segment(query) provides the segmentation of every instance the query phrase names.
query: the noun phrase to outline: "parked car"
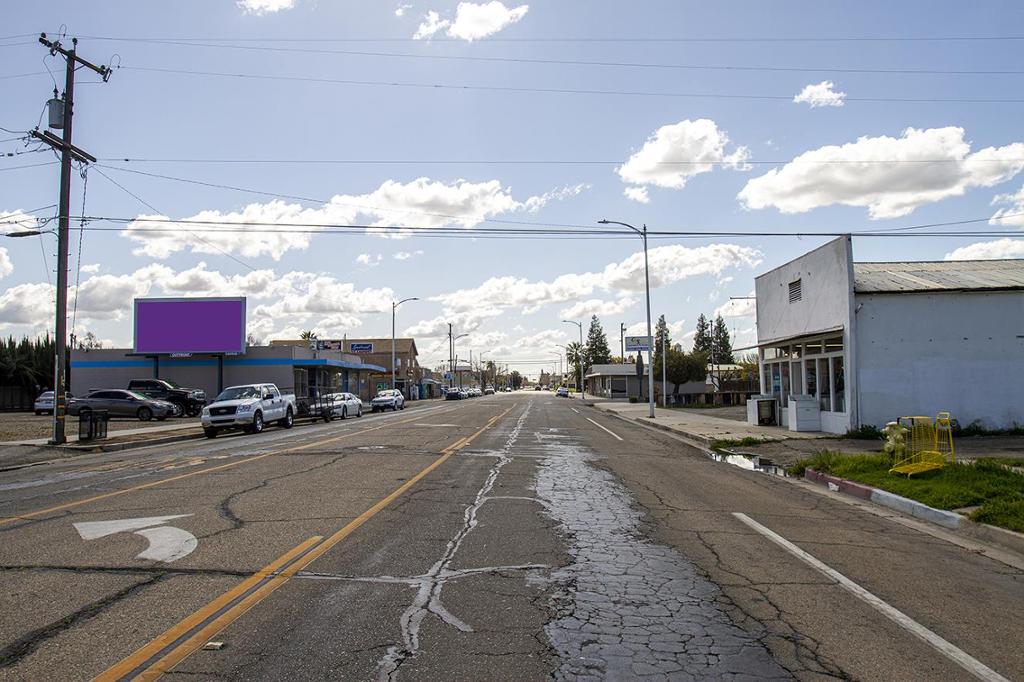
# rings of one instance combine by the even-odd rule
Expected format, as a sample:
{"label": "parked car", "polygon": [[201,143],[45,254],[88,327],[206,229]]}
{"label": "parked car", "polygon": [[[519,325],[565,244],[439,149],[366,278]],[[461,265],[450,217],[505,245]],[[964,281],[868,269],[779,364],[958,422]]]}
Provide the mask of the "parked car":
{"label": "parked car", "polygon": [[464,398],[464,395],[456,388],[451,388],[446,391],[445,398],[447,400],[460,400]]}
{"label": "parked car", "polygon": [[329,422],[336,418],[344,419],[350,416],[361,417],[363,404],[360,398],[353,394],[345,392],[340,392],[328,397],[332,400],[330,409],[325,409],[324,420]]}
{"label": "parked car", "polygon": [[404,404],[405,400],[403,394],[398,389],[386,389],[378,392],[376,397],[371,400],[371,408],[372,412],[383,411],[389,409],[396,411],[400,409],[404,409]]}
{"label": "parked car", "polygon": [[484,390],[484,395],[493,395],[495,394],[495,390],[493,387],[489,387]]}
{"label": "parked car", "polygon": [[567,387],[562,386],[557,389],[555,393],[555,397],[564,397],[569,398],[569,392]]}
{"label": "parked car", "polygon": [[241,429],[249,433],[261,433],[267,423],[274,422],[285,428],[293,427],[296,403],[294,394],[282,394],[274,383],[233,386],[226,388],[208,405],[201,410],[201,421],[205,435],[209,438],[214,438],[221,431],[226,430]]}
{"label": "parked car", "polygon": [[535,391],[540,391],[542,390],[540,385],[536,385],[534,388]]}
{"label": "parked car", "polygon": [[52,414],[54,409],[54,391],[44,391],[34,400],[34,411],[36,415],[48,414]]}
{"label": "parked car", "polygon": [[106,410],[109,417],[133,417],[145,422],[155,418],[160,421],[177,414],[177,407],[170,402],[153,399],[138,392],[118,389],[102,389],[92,391],[82,397],[69,399],[67,406],[68,415],[77,416],[99,410]]}
{"label": "parked car", "polygon": [[129,381],[128,389],[142,394],[154,399],[167,401],[179,406],[180,415],[194,417],[199,415],[206,402],[206,393],[201,389],[183,387],[170,380],[158,379],[137,379]]}

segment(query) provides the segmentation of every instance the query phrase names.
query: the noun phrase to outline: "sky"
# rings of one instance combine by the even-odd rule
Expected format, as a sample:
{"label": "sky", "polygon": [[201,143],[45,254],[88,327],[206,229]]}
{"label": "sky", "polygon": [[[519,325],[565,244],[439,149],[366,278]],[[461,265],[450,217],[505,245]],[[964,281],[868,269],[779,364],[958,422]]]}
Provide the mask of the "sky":
{"label": "sky", "polygon": [[[532,375],[555,367],[563,345],[579,338],[575,324],[598,314],[614,352],[622,323],[631,335],[645,332],[643,245],[632,234],[578,234],[605,219],[685,234],[650,238],[651,313],[667,317],[674,340],[688,349],[697,316],[723,313],[739,347],[754,343],[753,278],[845,232],[921,233],[920,237],[854,237],[855,259],[869,261],[1024,257],[1024,100],[1020,95],[1024,74],[1024,6],[1020,2],[866,1],[855,3],[649,0],[639,3],[580,1],[187,0],[171,3],[53,1],[8,7],[0,37],[0,232],[53,228],[60,169],[52,153],[21,138],[45,118],[44,104],[63,83],[64,64],[35,40],[39,32],[77,44],[81,57],[115,67],[107,84],[85,69],[77,73],[74,142],[100,160],[72,178],[72,216],[89,216],[84,230],[71,232],[69,325],[80,338],[90,331],[111,347],[131,347],[133,297],[247,295],[249,332],[262,343],[313,329],[322,338],[390,336],[392,300],[417,297],[397,308],[397,332],[415,337],[425,366],[448,360],[447,325],[453,324],[459,360],[492,359]],[[53,329],[54,234],[0,240],[0,334],[36,335]],[[549,230],[535,235],[484,234],[480,229]],[[956,230],[988,234],[944,236],[929,233]],[[918,227],[958,221],[974,221],[951,227]]]}

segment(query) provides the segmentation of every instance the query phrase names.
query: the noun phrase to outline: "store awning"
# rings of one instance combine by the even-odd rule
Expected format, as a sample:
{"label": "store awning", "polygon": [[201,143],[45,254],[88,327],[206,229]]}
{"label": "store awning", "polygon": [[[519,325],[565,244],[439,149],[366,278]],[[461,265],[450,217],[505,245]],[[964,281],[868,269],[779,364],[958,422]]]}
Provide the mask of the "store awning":
{"label": "store awning", "polygon": [[771,346],[794,341],[805,338],[819,336],[844,330],[844,325],[838,325],[830,327],[803,332],[798,334],[761,341],[760,339],[757,344],[739,348],[732,348],[734,352],[739,351],[752,350],[767,346]]}

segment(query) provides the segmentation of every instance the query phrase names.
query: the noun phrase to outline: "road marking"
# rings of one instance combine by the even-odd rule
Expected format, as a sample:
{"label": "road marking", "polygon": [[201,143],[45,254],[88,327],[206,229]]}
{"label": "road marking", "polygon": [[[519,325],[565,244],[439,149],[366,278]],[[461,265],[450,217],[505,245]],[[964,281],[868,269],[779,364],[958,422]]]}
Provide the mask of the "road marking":
{"label": "road marking", "polygon": [[575,408],[570,408],[572,411],[578,414],[580,414],[579,410],[578,410]]}
{"label": "road marking", "polygon": [[[95,682],[107,682],[126,678],[142,682],[155,680],[200,648],[225,628],[350,534],[491,427],[514,408],[510,408],[491,419],[472,435],[458,439],[443,450],[437,459],[371,507],[326,539],[316,536],[293,549],[239,585],[225,593],[183,620],[128,657],[94,678]],[[202,625],[200,629],[188,636],[189,632]]]}
{"label": "road marking", "polygon": [[458,424],[436,424],[432,423],[416,422],[416,426],[435,427],[442,427],[455,428],[459,426]]}
{"label": "road marking", "polygon": [[625,440],[607,428],[601,425],[592,419],[586,417],[586,420],[597,426],[611,435],[620,441]]}
{"label": "road marking", "polygon": [[870,605],[894,622],[941,653],[979,679],[1002,682],[1010,682],[998,673],[881,599],[768,528],[755,521],[743,513],[733,512],[734,517],[836,582],[842,587]]}
{"label": "road marking", "polygon": [[113,491],[71,502],[17,515],[12,517],[0,518],[0,526],[45,515],[51,513],[73,508],[90,503],[159,486],[163,484],[234,467],[260,460],[268,457],[324,445],[343,439],[397,425],[416,421],[420,416],[400,421],[388,420],[379,426],[342,434],[325,440],[317,440],[306,444],[269,452],[201,470],[178,475],[128,488]]}
{"label": "road marking", "polygon": [[198,547],[198,540],[194,535],[180,528],[164,525],[170,520],[191,516],[191,514],[174,515],[93,522],[74,523],[73,526],[84,540],[91,540],[122,532],[131,532],[146,538],[149,542],[147,549],[137,555],[137,559],[157,561],[169,563],[188,555]]}

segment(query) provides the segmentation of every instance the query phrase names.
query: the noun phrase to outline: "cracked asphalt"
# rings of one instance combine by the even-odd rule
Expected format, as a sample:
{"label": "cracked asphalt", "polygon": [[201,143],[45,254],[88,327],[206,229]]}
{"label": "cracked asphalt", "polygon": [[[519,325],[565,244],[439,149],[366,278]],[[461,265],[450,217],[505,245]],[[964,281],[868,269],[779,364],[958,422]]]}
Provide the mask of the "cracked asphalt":
{"label": "cracked asphalt", "polygon": [[[132,676],[237,680],[818,679],[952,680],[973,678],[969,669],[737,518],[738,512],[786,539],[1007,680],[1023,678],[1024,575],[1019,571],[918,531],[769,476],[711,461],[670,435],[642,428],[545,393],[523,392],[450,403],[418,403],[401,412],[331,423],[74,458],[0,473],[0,679],[92,679],[128,659]],[[130,531],[84,540],[73,524],[180,515],[166,523],[196,537],[195,550],[170,562],[137,559],[149,541]],[[200,648],[209,639],[223,644],[217,650]],[[620,441],[585,418],[589,417],[625,440]]]}

